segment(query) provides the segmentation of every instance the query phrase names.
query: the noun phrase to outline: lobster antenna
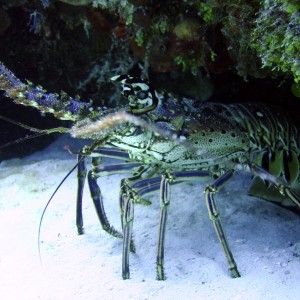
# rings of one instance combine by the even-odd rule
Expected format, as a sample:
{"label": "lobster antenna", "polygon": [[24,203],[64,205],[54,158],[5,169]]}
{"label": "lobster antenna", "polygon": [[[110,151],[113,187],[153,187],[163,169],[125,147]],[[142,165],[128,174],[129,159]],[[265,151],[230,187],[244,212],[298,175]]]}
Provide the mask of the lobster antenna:
{"label": "lobster antenna", "polygon": [[43,130],[32,127],[22,123],[0,115],[0,119],[1,119],[15,125],[31,131],[37,133],[35,134],[18,139],[14,141],[6,143],[6,144],[0,146],[0,149],[2,149],[9,146],[31,139],[48,134],[51,134],[57,132],[62,133],[66,133],[70,130],[68,128],[60,127],[49,129],[47,129]]}
{"label": "lobster antenna", "polygon": [[8,122],[20,127],[27,129],[34,132],[41,132],[45,130],[42,130],[26,125],[22,123],[1,115],[0,114],[0,119],[1,119]]}
{"label": "lobster antenna", "polygon": [[38,249],[39,259],[42,265],[41,252],[40,246],[41,228],[43,219],[47,209],[50,203],[57,192],[62,185],[65,181],[78,166],[78,165],[84,158],[83,156],[82,158],[78,160],[78,161],[73,167],[65,176],[56,188],[55,190],[46,204],[43,210],[40,220],[38,230]]}
{"label": "lobster antenna", "polygon": [[37,133],[35,134],[21,138],[5,144],[0,146],[0,149],[2,149],[12,145],[20,143],[24,141],[38,137],[47,134],[45,133]]}

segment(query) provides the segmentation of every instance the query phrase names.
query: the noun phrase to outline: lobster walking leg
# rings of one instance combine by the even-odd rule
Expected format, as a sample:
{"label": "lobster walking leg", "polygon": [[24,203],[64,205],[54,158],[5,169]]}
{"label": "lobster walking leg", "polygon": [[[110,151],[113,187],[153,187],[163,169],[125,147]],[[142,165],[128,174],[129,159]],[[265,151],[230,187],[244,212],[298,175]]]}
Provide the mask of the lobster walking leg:
{"label": "lobster walking leg", "polygon": [[287,186],[286,185],[280,178],[274,176],[264,169],[255,165],[251,165],[250,168],[253,174],[260,177],[261,179],[266,180],[274,184],[281,194],[288,196],[295,205],[299,208],[300,208],[300,197]]}
{"label": "lobster walking leg", "polygon": [[[179,185],[187,181],[203,181],[209,179],[209,172],[205,171],[186,171],[182,172],[175,172],[171,174],[167,173],[162,176],[160,186],[160,214],[159,233],[157,255],[157,280],[165,280],[164,267],[164,254],[165,236],[167,221],[168,212],[170,203],[171,191],[171,186]],[[158,189],[158,186],[155,187]]]}
{"label": "lobster walking leg", "polygon": [[[122,264],[122,275],[123,279],[130,279],[129,256],[129,251],[135,253],[135,248],[134,243],[132,237],[132,231],[134,215],[134,205],[135,201],[141,204],[148,205],[152,203],[139,197],[142,195],[148,194],[157,189],[157,176],[155,179],[153,184],[154,188],[152,190],[152,186],[148,179],[140,180],[141,176],[147,169],[142,168],[132,177],[128,178],[121,181],[120,194],[119,201],[121,217],[121,222],[123,233],[123,241]],[[135,198],[134,193],[136,196]]]}
{"label": "lobster walking leg", "polygon": [[78,159],[77,176],[78,180],[77,191],[76,212],[76,223],[78,234],[80,235],[84,233],[83,226],[82,206],[82,200],[83,192],[87,170],[85,164],[85,160],[83,156],[82,155],[78,155]]}
{"label": "lobster walking leg", "polygon": [[159,232],[159,236],[157,254],[157,279],[159,280],[163,280],[165,279],[164,270],[164,249],[165,235],[167,220],[168,213],[170,202],[171,192],[170,187],[170,183],[173,179],[174,178],[169,176],[171,175],[166,174],[162,176],[160,187],[160,213]]}
{"label": "lobster walking leg", "polygon": [[[159,233],[159,237],[157,257],[157,277],[160,281],[164,279],[163,263],[164,253],[164,246],[166,223],[167,219],[168,207],[170,200],[170,183],[173,179],[168,175],[158,176],[153,178],[141,179],[140,178],[142,174],[148,170],[143,168],[136,176],[122,180],[121,185],[120,200],[121,220],[123,232],[123,247],[122,270],[123,279],[127,279],[130,277],[129,262],[129,250],[135,253],[135,249],[132,238],[132,232],[134,213],[134,204],[137,203],[145,205],[149,205],[151,202],[140,197],[149,194],[160,189],[161,191],[161,211]],[[182,183],[178,181],[177,184]]]}
{"label": "lobster walking leg", "polygon": [[234,278],[240,277],[239,270],[238,272],[237,266],[231,251],[225,234],[220,216],[218,207],[217,203],[215,199],[215,195],[220,188],[225,184],[226,184],[233,174],[233,171],[228,171],[216,180],[213,184],[206,187],[205,190],[205,195],[206,203],[210,219],[212,221],[218,237],[219,241],[221,244],[229,265],[229,269],[231,273]]}
{"label": "lobster walking leg", "polygon": [[123,239],[123,245],[122,266],[122,273],[123,279],[129,279],[130,277],[129,262],[129,253],[132,234],[132,230],[134,214],[134,208],[133,199],[127,195],[123,193],[122,194],[120,198],[120,202],[122,207],[122,217]]}
{"label": "lobster walking leg", "polygon": [[[99,219],[103,229],[113,236],[117,237],[118,238],[122,238],[122,234],[118,231],[111,225],[110,224],[107,218],[104,208],[103,202],[103,198],[99,187],[97,183],[97,178],[94,173],[93,171],[89,171],[88,176],[88,182],[91,194],[97,214],[98,214]],[[99,158],[93,158],[92,160],[93,166],[98,166],[99,162]]]}
{"label": "lobster walking leg", "polygon": [[[132,169],[139,167],[141,163],[136,163],[128,162],[128,155],[126,152],[113,148],[106,148],[94,149],[91,151],[86,147],[78,156],[78,169],[77,173],[78,181],[77,200],[76,219],[77,230],[79,234],[83,234],[82,202],[82,197],[85,179],[86,177],[86,170],[84,156],[92,156],[92,170],[88,174],[88,182],[90,191],[99,220],[103,229],[110,234],[118,238],[122,238],[122,233],[118,232],[108,221],[104,208],[103,199],[100,188],[97,183],[97,179],[102,176],[106,176],[115,174],[128,173],[132,171]],[[100,164],[102,157],[108,157],[124,161],[123,163],[108,165],[104,166]]]}

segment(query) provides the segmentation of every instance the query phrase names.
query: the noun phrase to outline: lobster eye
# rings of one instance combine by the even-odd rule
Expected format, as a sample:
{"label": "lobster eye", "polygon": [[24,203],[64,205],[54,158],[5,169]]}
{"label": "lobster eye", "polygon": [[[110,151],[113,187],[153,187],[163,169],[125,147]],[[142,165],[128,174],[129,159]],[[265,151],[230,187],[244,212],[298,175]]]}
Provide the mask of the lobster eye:
{"label": "lobster eye", "polygon": [[137,97],[141,100],[145,100],[148,96],[148,92],[144,91],[140,90],[142,91],[137,92]]}

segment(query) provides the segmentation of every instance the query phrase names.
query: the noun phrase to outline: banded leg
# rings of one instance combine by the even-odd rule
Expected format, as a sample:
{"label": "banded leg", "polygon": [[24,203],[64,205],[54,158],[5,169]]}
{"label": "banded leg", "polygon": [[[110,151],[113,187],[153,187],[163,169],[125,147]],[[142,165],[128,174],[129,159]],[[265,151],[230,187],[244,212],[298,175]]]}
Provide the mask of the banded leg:
{"label": "banded leg", "polygon": [[[115,174],[128,173],[132,172],[132,169],[139,167],[141,163],[136,163],[128,162],[129,158],[128,153],[114,148],[102,148],[98,149],[93,149],[93,151],[87,151],[80,153],[78,158],[79,162],[78,167],[78,181],[77,204],[77,211],[76,220],[78,231],[81,235],[83,232],[82,209],[82,195],[86,173],[85,165],[83,156],[92,156],[92,170],[88,174],[88,182],[90,191],[99,220],[103,229],[115,237],[122,238],[122,233],[118,232],[114,227],[110,225],[105,212],[101,191],[97,183],[97,179],[100,177],[107,176]],[[107,157],[125,161],[121,163],[110,165],[102,165],[100,164],[102,157]]]}
{"label": "banded leg", "polygon": [[213,184],[206,187],[205,190],[205,195],[206,203],[210,219],[213,223],[216,232],[220,243],[222,247],[226,257],[229,267],[231,273],[234,278],[240,277],[239,270],[238,272],[237,266],[231,251],[224,231],[222,222],[221,220],[217,203],[215,199],[215,195],[220,188],[230,180],[233,174],[233,171],[228,171],[216,180]]}
{"label": "banded leg", "polygon": [[[129,255],[129,251],[135,253],[135,249],[134,242],[132,238],[132,231],[134,215],[134,202],[146,205],[150,205],[151,202],[143,199],[138,196],[138,191],[141,191],[141,194],[147,194],[151,192],[151,184],[149,184],[148,180],[141,180],[141,175],[149,169],[141,167],[137,173],[132,177],[121,180],[120,195],[119,199],[121,222],[123,234],[123,241],[122,264],[122,275],[123,279],[130,279]],[[154,186],[156,186],[156,180],[154,180]],[[133,185],[136,188],[132,188]],[[133,195],[136,194],[136,196]]]}
{"label": "banded leg", "polygon": [[156,259],[157,267],[157,279],[160,280],[165,280],[164,269],[164,255],[165,235],[166,227],[169,207],[171,194],[170,183],[174,178],[167,174],[163,175],[162,175],[160,187],[160,215],[159,230],[159,234],[157,254],[157,261]]}
{"label": "banded leg", "polygon": [[[176,186],[181,184],[187,181],[203,181],[208,180],[210,176],[209,172],[205,171],[184,171],[182,172],[175,172],[171,174],[166,173],[160,177],[154,177],[150,179],[146,180],[142,180],[132,185],[132,189],[136,191],[138,194],[140,196],[160,189],[160,211],[159,234],[157,254],[157,280],[165,280],[164,267],[164,254],[165,236],[167,221],[168,213],[170,204],[171,192],[171,186]],[[139,189],[137,190],[137,186]]]}
{"label": "banded leg", "polygon": [[[205,171],[174,172],[174,177],[169,175],[152,177],[152,178],[141,179],[142,175],[150,170],[142,168],[136,176],[125,179],[123,179],[121,183],[120,202],[121,218],[124,237],[123,238],[123,248],[122,271],[124,279],[128,279],[130,275],[129,268],[129,245],[132,232],[133,216],[133,210],[132,206],[136,203],[146,205],[148,205],[152,203],[140,197],[142,197],[156,191],[161,190],[161,211],[159,235],[159,242],[157,256],[157,277],[160,281],[164,279],[163,261],[164,261],[164,245],[166,224],[169,204],[170,202],[170,185],[174,186],[179,185],[186,181],[202,181],[210,178],[209,172]],[[130,198],[130,210],[128,210],[128,202]]]}
{"label": "banded leg", "polygon": [[134,214],[134,207],[132,198],[124,193],[121,194],[120,200],[122,207],[122,217],[123,239],[123,243],[122,264],[122,275],[123,279],[129,279],[130,277],[129,262],[129,253],[132,234],[132,230]]}
{"label": "banded leg", "polygon": [[78,159],[77,178],[78,183],[77,186],[77,190],[76,211],[76,223],[78,234],[80,235],[84,233],[83,227],[82,206],[82,200],[83,192],[87,170],[85,164],[85,159],[82,155],[78,155]]}
{"label": "banded leg", "polygon": [[99,167],[100,159],[99,157],[95,157],[97,158],[92,158],[92,160],[93,170],[88,172],[88,182],[91,195],[97,214],[101,225],[103,229],[104,230],[113,236],[118,238],[122,238],[122,233],[121,233],[114,228],[109,222],[106,215],[103,203],[103,197],[100,189],[97,183],[98,173],[94,171],[95,169]]}

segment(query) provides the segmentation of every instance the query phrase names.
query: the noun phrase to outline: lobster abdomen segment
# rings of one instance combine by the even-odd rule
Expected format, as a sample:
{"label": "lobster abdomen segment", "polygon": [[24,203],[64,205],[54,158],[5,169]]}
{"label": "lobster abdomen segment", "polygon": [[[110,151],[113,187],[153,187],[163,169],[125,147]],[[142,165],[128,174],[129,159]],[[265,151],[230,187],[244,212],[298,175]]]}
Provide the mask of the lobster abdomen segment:
{"label": "lobster abdomen segment", "polygon": [[281,111],[277,107],[269,106],[259,103],[247,103],[243,104],[233,104],[225,106],[227,110],[231,115],[247,132],[249,143],[249,156],[250,162],[254,163],[269,171],[272,175],[284,178],[286,182],[293,186],[296,181],[299,177],[299,161],[300,157],[299,132],[295,125],[287,115]]}

